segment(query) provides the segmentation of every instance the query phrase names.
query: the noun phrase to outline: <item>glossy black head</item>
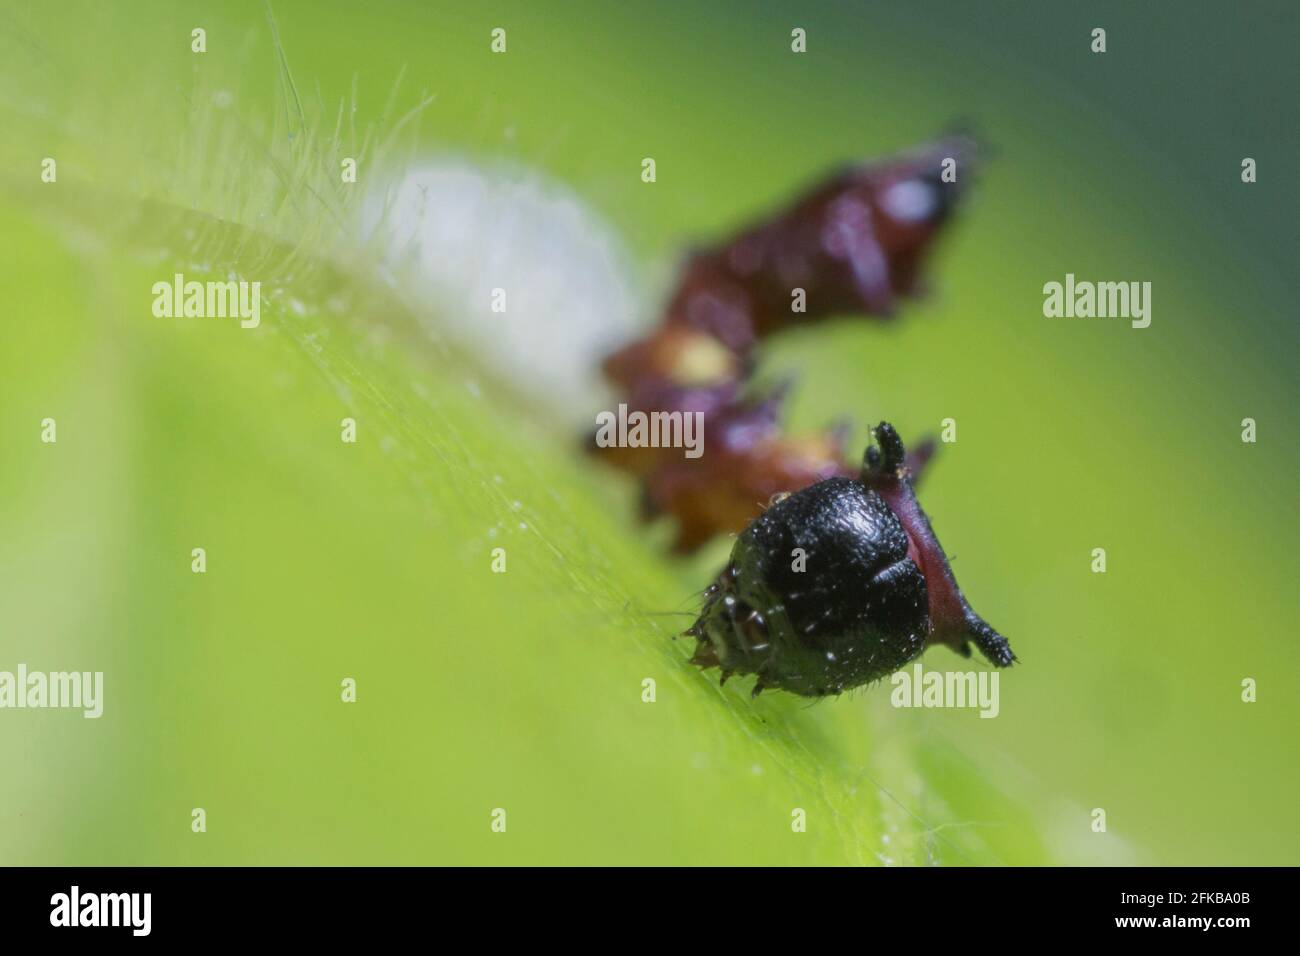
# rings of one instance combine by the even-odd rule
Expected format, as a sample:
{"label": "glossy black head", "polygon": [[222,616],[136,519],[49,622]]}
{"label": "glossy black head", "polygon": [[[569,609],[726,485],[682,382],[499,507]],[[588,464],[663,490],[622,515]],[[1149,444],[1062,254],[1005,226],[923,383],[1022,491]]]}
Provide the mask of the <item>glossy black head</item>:
{"label": "glossy black head", "polygon": [[699,640],[696,663],[721,666],[724,678],[734,673],[758,675],[755,693],[768,686],[808,696],[830,695],[884,677],[919,655],[925,647],[928,625],[926,587],[922,573],[908,555],[908,537],[897,517],[880,496],[852,478],[833,478],[812,485],[773,504],[738,537],[728,566],[708,591],[706,603],[692,632]]}
{"label": "glossy black head", "polygon": [[906,451],[895,429],[884,421],[872,431],[877,444],[868,448],[859,478],[829,478],[776,501],[738,537],[728,565],[707,592],[701,616],[687,633],[698,639],[694,663],[721,667],[724,680],[733,673],[756,674],[755,695],[766,687],[777,687],[810,697],[832,694],[882,678],[917,657],[930,644],[941,643],[968,658],[974,646],[996,667],[1010,666],[1016,659],[1008,641],[974,612],[958,587],[947,558],[913,490]]}

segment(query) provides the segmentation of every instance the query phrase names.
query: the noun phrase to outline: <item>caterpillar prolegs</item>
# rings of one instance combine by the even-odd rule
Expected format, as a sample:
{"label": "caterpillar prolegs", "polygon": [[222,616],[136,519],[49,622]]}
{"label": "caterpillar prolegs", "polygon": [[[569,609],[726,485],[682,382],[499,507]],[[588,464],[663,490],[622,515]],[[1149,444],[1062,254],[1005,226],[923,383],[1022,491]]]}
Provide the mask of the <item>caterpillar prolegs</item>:
{"label": "caterpillar prolegs", "polygon": [[974,613],[957,586],[948,561],[912,489],[934,446],[926,441],[908,455],[893,427],[881,422],[861,466],[847,459],[844,433],[835,429],[812,436],[786,436],[779,425],[784,388],[754,399],[745,393],[758,343],[788,327],[850,313],[881,320],[893,316],[899,299],[918,293],[926,256],[956,207],[974,155],[971,140],[953,137],[896,157],[843,170],[829,177],[776,215],[688,258],[659,325],[648,335],[607,356],[602,369],[632,412],[701,414],[706,452],[695,460],[667,447],[592,447],[602,458],[641,481],[645,518],[668,514],[677,521],[676,551],[690,551],[721,533],[739,533],[727,567],[705,593],[704,609],[687,634],[698,640],[694,663],[757,676],[754,693],[771,686],[810,696],[831,694],[878,679],[915,658],[931,643],[944,643],[968,657],[972,643],[997,667],[1015,661],[1008,642]]}

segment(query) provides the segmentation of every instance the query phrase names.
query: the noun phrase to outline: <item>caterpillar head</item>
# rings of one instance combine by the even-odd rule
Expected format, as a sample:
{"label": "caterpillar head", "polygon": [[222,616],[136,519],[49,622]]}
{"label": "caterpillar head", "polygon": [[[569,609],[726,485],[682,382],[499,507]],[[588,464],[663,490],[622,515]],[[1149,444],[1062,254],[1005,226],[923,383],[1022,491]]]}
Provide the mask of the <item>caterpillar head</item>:
{"label": "caterpillar head", "polygon": [[808,696],[832,694],[879,679],[913,660],[931,643],[943,643],[969,657],[972,643],[996,666],[1007,666],[1015,660],[1007,641],[974,613],[958,588],[946,558],[912,490],[902,443],[893,427],[884,422],[874,430],[878,445],[870,447],[858,478],[832,477],[777,500],[738,537],[727,567],[706,592],[704,608],[689,633],[698,640],[694,663],[721,668],[724,680],[733,673],[756,674],[755,694],[769,686]]}

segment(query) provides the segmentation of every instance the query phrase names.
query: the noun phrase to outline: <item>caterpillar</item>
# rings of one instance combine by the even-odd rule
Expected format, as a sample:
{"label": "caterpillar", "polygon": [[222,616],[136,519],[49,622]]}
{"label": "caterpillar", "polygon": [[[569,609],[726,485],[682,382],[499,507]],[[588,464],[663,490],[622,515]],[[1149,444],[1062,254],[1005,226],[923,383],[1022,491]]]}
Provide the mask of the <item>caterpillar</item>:
{"label": "caterpillar", "polygon": [[757,675],[754,695],[771,686],[807,696],[835,694],[880,678],[916,658],[929,644],[942,643],[969,657],[972,644],[996,667],[1015,661],[1009,642],[971,610],[913,489],[934,449],[925,441],[909,454],[893,427],[882,421],[860,466],[848,460],[842,428],[811,436],[786,436],[779,425],[786,386],[756,397],[746,393],[759,343],[784,329],[850,313],[881,321],[896,315],[898,301],[918,293],[926,257],[961,199],[954,170],[971,166],[975,144],[967,137],[951,137],[897,156],[835,172],[775,215],[687,258],[659,323],[650,333],[606,356],[603,374],[633,411],[701,416],[707,454],[691,460],[668,448],[604,446],[589,440],[590,451],[640,480],[645,520],[669,514],[677,523],[674,550],[688,553],[719,534],[738,533],[728,566],[706,590],[702,613],[686,633],[698,641],[693,663],[721,669],[723,682],[734,673]]}

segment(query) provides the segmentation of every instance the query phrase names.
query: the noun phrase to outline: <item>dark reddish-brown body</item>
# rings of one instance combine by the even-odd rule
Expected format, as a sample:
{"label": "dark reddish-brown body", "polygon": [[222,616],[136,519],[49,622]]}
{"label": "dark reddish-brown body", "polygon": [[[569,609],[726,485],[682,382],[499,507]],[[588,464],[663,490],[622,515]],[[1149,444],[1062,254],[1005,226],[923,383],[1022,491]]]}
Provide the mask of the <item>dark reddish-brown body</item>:
{"label": "dark reddish-brown body", "polygon": [[[756,401],[745,394],[757,342],[786,327],[854,313],[883,319],[893,314],[898,299],[918,291],[921,266],[943,224],[949,219],[959,191],[950,171],[969,175],[970,141],[956,137],[890,160],[850,168],[828,178],[786,209],[714,247],[689,256],[661,323],[648,335],[608,357],[602,369],[631,411],[700,413],[704,423],[704,454],[692,460],[673,448],[593,447],[607,462],[641,479],[645,516],[672,515],[679,525],[675,548],[688,552],[716,535],[741,531],[774,493],[795,491],[827,477],[857,475],[857,465],[846,459],[842,432],[834,428],[813,436],[785,436],[779,426],[781,392]],[[916,475],[934,447],[921,443],[909,463]]]}

